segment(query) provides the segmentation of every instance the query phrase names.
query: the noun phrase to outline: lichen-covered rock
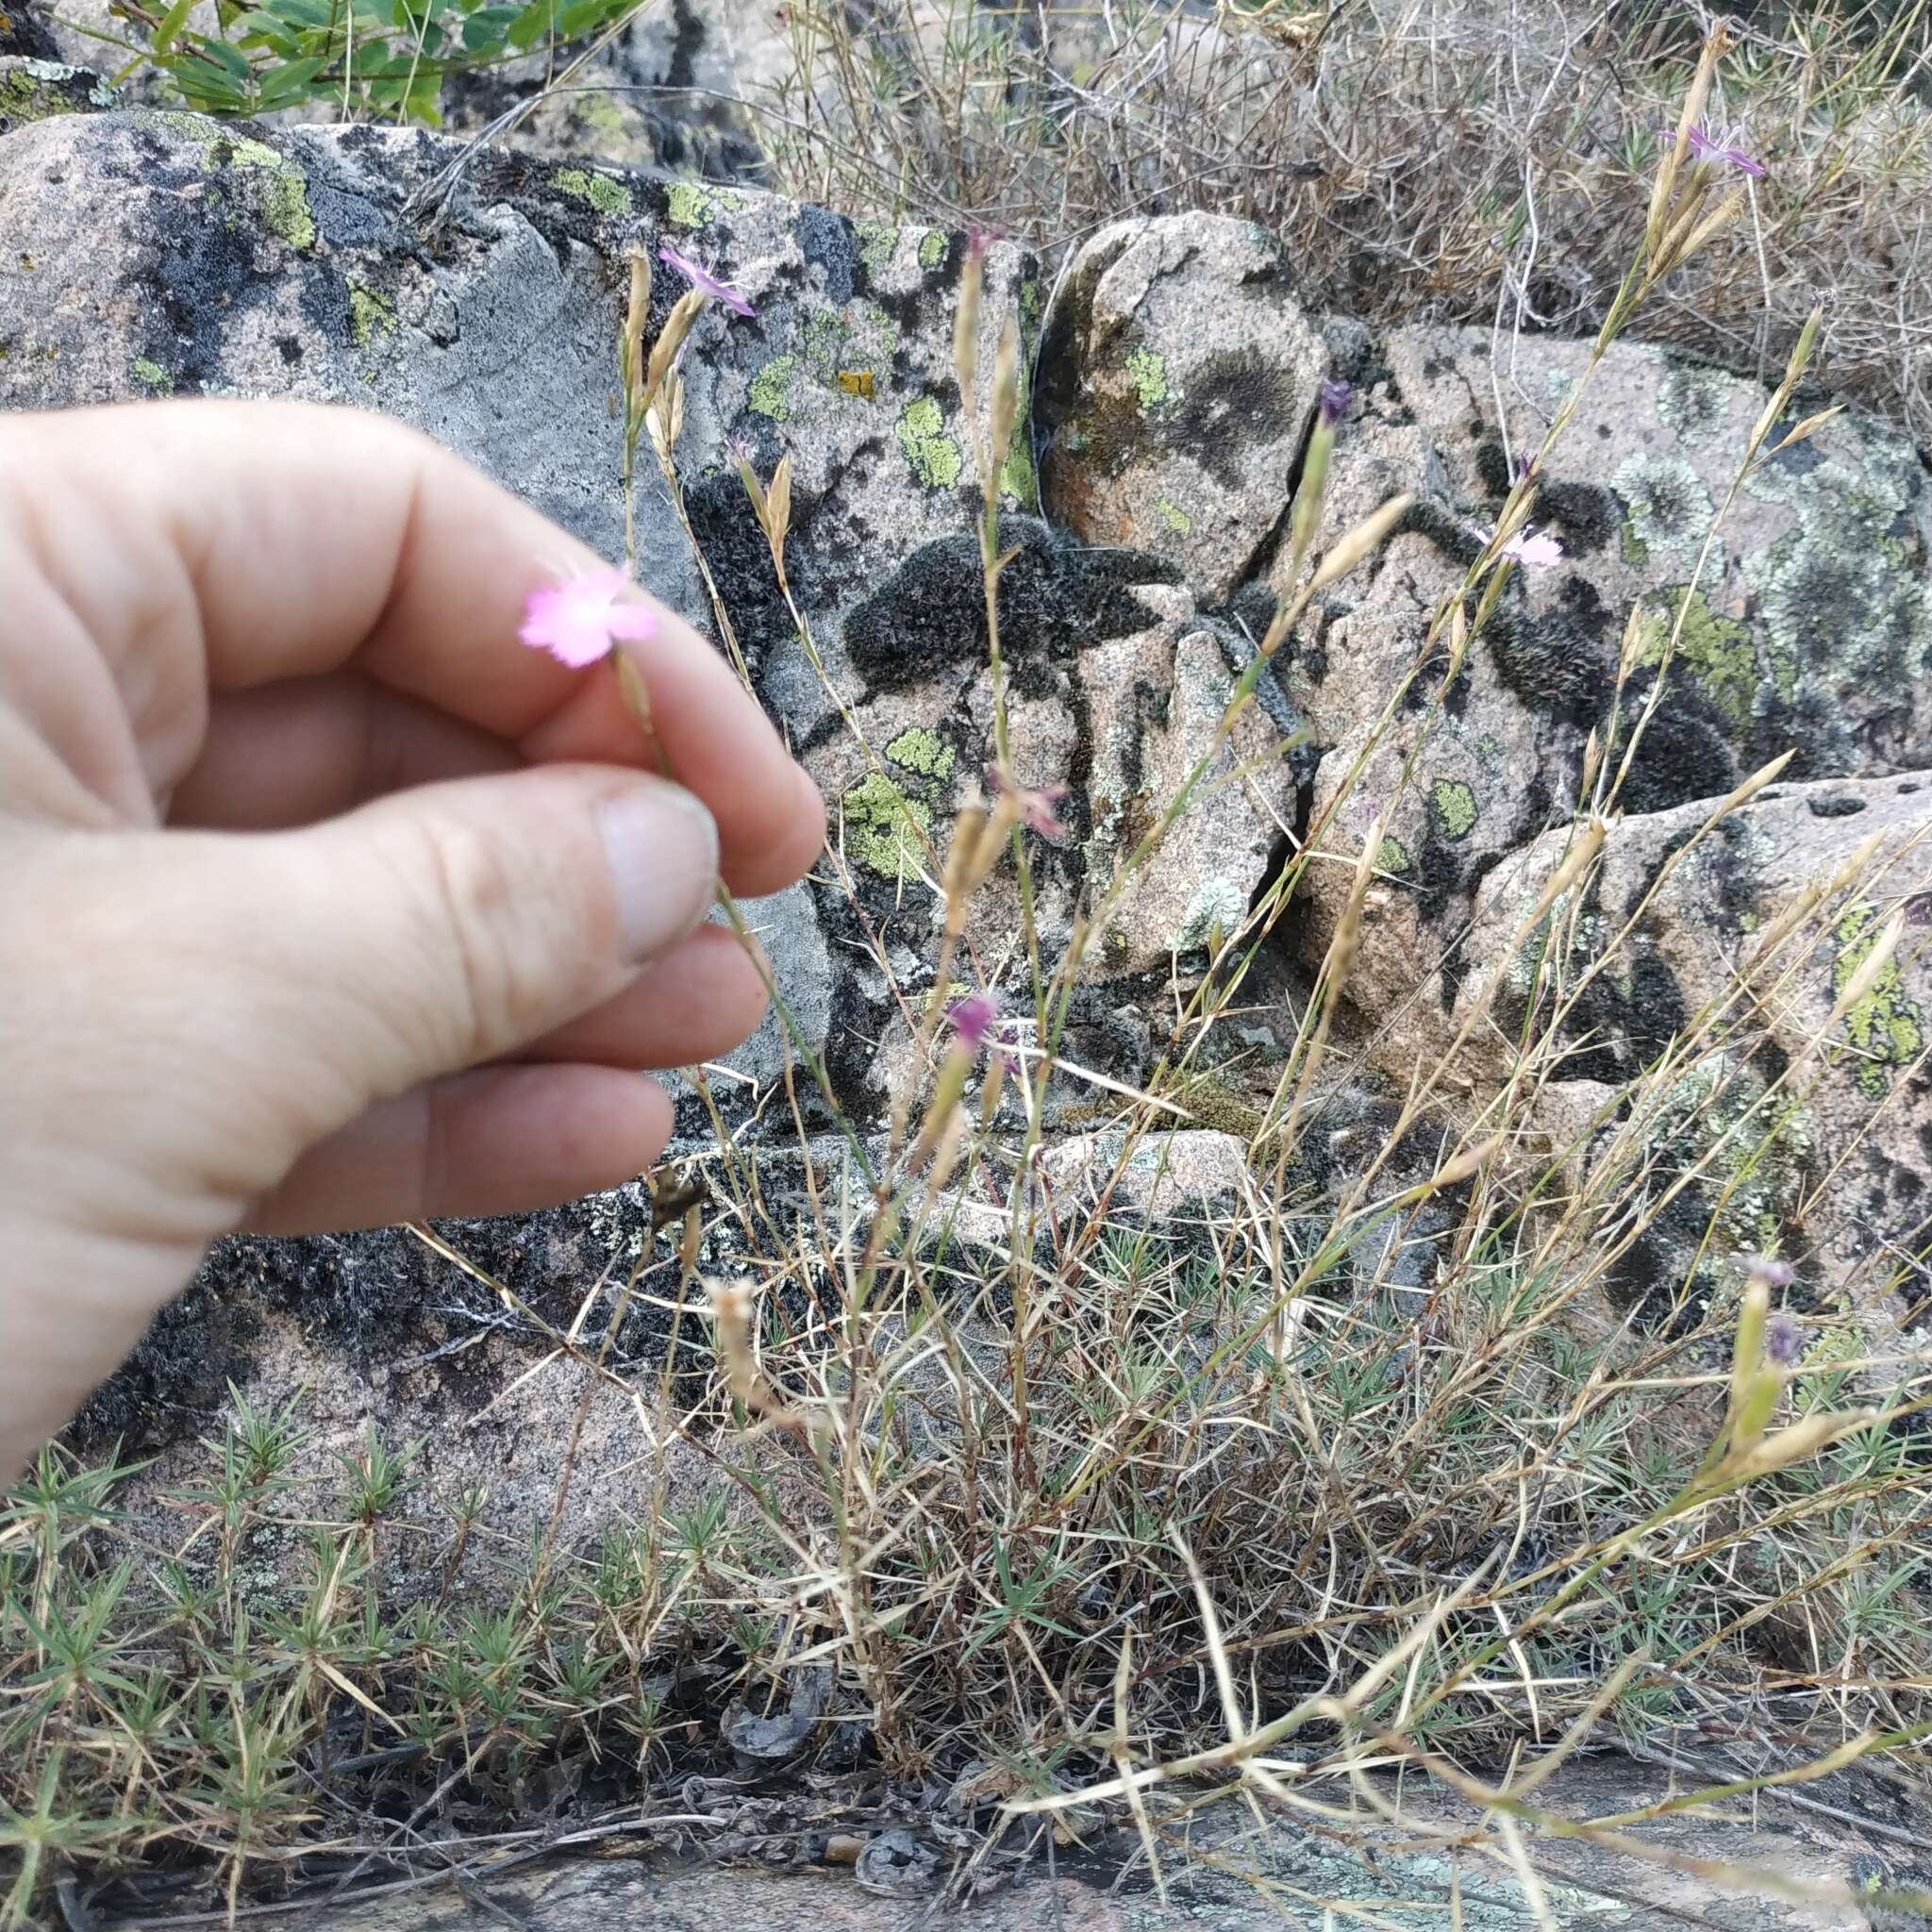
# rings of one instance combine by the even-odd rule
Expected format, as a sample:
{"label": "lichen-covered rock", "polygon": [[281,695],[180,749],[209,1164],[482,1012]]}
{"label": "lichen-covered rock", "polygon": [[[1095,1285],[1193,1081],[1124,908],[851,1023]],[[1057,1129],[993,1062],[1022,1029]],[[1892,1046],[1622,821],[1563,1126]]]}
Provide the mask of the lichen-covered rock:
{"label": "lichen-covered rock", "polygon": [[[1844,416],[1756,464],[1720,518],[1767,397],[1763,385],[1647,345],[1617,344],[1585,383],[1591,345],[1541,337],[1514,343],[1501,363],[1486,332],[1394,330],[1384,346],[1394,389],[1439,451],[1456,498],[1486,528],[1508,488],[1510,461],[1534,454],[1552,417],[1582,383],[1577,412],[1548,463],[1538,512],[1565,544],[1563,567],[1531,574],[1506,641],[1515,691],[1534,709],[1606,695],[1626,612],[1639,601],[1673,624],[1689,600],[1673,678],[1673,709],[1703,725],[1698,744],[1685,733],[1679,797],[1629,800],[1641,810],[1724,792],[1739,774],[1794,746],[1793,778],[1870,775],[1916,764],[1932,743],[1932,484],[1908,440],[1874,420]],[[1766,439],[1773,450],[1803,409]]]}
{"label": "lichen-covered rock", "polygon": [[1325,349],[1294,303],[1279,245],[1259,226],[1227,218],[1193,215],[1130,219],[1107,226],[1082,247],[1057,299],[1043,355],[1039,400],[1046,500],[1051,514],[1089,543],[1147,549],[1183,565],[1205,606],[1219,607],[1242,584],[1264,571],[1275,543],[1326,359]]}
{"label": "lichen-covered rock", "polygon": [[[1598,874],[1515,954],[1507,947],[1567,847],[1566,834],[1553,831],[1495,869],[1477,890],[1463,974],[1446,1006],[1435,987],[1422,991],[1410,1038],[1434,1014],[1439,1044],[1481,1008],[1496,1023],[1472,1029],[1473,1059],[1500,1074],[1504,1042],[1512,1036],[1553,933],[1565,949],[1568,984],[1607,960],[1581,991],[1567,1029],[1576,1078],[1623,1084],[1679,1041],[1707,1044],[1666,1092],[1644,1130],[1659,1174],[1696,1172],[1696,1179],[1617,1274],[1630,1295],[1664,1308],[1743,1252],[1805,1257],[1822,1292],[1859,1276],[1861,1300],[1882,1293],[1894,1256],[1906,1270],[1932,1234],[1932,953],[1924,939],[1932,900],[1932,787],[1913,776],[1774,786],[1704,833],[1709,803],[1624,820],[1611,828]],[[1833,1027],[1830,1012],[1896,908],[1907,921],[1894,957]],[[1830,890],[1815,916],[1768,961],[1758,956],[1781,913],[1812,884]],[[1857,881],[1842,882],[1856,856],[1876,839]]]}
{"label": "lichen-covered rock", "polygon": [[[1095,935],[1089,973],[1104,976],[1169,970],[1176,959],[1211,951],[1238,931],[1292,842],[1307,759],[1299,751],[1300,719],[1278,705],[1248,704],[1217,749],[1222,722],[1252,650],[1224,625],[1197,621],[1183,591],[1143,592],[1165,615],[1161,625],[1102,646],[1081,659],[1091,827],[1086,849],[1093,907],[1107,913]],[[1190,802],[1143,863],[1124,870],[1211,751]]]}
{"label": "lichen-covered rock", "polygon": [[[545,94],[519,125],[518,142],[560,159],[575,156],[608,163],[667,168],[700,181],[756,184],[766,175],[759,110],[794,74],[796,61],[783,8],[763,0],[666,0],[637,11],[613,42],[575,75],[569,88]],[[542,92],[554,76],[554,61],[544,54],[457,75],[451,82],[449,125],[458,131],[476,131],[528,94]]]}
{"label": "lichen-covered rock", "polygon": [[52,116],[93,111],[114,105],[114,92],[92,72],[47,58],[9,57],[0,51],[0,136],[30,122]]}

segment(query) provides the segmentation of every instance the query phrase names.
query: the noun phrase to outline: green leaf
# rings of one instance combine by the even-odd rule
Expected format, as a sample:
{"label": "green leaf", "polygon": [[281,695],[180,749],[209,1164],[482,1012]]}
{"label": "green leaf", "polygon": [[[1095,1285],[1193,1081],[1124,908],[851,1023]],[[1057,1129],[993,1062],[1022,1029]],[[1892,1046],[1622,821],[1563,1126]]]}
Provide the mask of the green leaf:
{"label": "green leaf", "polygon": [[259,105],[266,111],[295,104],[309,98],[316,75],[328,64],[328,57],[315,56],[288,61],[266,71],[259,81]]}
{"label": "green leaf", "polygon": [[492,4],[483,6],[464,22],[461,38],[463,48],[471,54],[483,55],[493,53],[504,45],[510,26],[521,15],[524,9],[512,5]]}
{"label": "green leaf", "polygon": [[531,0],[531,4],[525,7],[506,36],[507,43],[520,51],[526,51],[549,30],[554,19],[554,0]]}
{"label": "green leaf", "polygon": [[151,39],[151,51],[157,58],[166,52],[182,27],[195,0],[173,0],[155,29]]}

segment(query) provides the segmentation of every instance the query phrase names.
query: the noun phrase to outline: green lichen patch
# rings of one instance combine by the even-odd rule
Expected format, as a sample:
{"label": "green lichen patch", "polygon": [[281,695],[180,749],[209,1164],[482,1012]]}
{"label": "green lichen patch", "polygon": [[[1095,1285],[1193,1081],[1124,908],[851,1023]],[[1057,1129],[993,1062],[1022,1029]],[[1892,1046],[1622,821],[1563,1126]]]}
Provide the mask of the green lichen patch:
{"label": "green lichen patch", "polygon": [[858,311],[858,337],[867,344],[867,353],[879,361],[890,362],[899,350],[902,338],[902,327],[888,310],[876,304],[867,303]]}
{"label": "green lichen patch", "polygon": [[[1861,1092],[1873,1100],[1882,1099],[1890,1090],[1894,1069],[1912,1063],[1924,1049],[1924,1017],[1918,1004],[1906,993],[1900,963],[1895,957],[1888,961],[1869,989],[1845,1014],[1846,1034],[1857,1058],[1856,1079]],[[1841,994],[1874,945],[1881,926],[1874,908],[1861,900],[1848,910],[1835,929],[1840,948],[1833,969],[1833,997]]]}
{"label": "green lichen patch", "polygon": [[792,387],[799,361],[797,355],[789,353],[767,361],[753,376],[747,388],[746,407],[753,411],[778,422],[788,421],[792,412]]}
{"label": "green lichen patch", "polygon": [[1170,389],[1165,357],[1144,345],[1129,350],[1125,359],[1126,373],[1134,389],[1139,408],[1143,416],[1170,399]]}
{"label": "green lichen patch", "polygon": [[1612,475],[1612,485],[1626,505],[1625,553],[1634,561],[1647,558],[1656,552],[1690,555],[1707,535],[1715,511],[1710,497],[1693,467],[1681,457],[1628,457]]}
{"label": "green lichen patch", "polygon": [[369,349],[379,340],[392,334],[397,326],[394,305],[380,292],[364,285],[351,281],[348,286],[351,338],[358,348]]}
{"label": "green lichen patch", "polygon": [[841,800],[844,849],[849,858],[868,871],[894,882],[918,876],[933,824],[931,807],[924,798],[910,794],[883,772],[874,772],[844,794]]}
{"label": "green lichen patch", "polygon": [[1391,835],[1384,835],[1378,846],[1374,865],[1379,872],[1397,874],[1406,874],[1410,867],[1410,856],[1401,841]]}
{"label": "green lichen patch", "polygon": [[666,196],[666,218],[673,225],[689,229],[700,228],[710,220],[717,203],[713,192],[695,181],[675,181],[668,186]]}
{"label": "green lichen patch", "polygon": [[956,766],[956,754],[952,746],[930,728],[914,726],[903,731],[887,744],[884,755],[891,761],[926,778],[942,782],[950,778]]}
{"label": "green lichen patch", "polygon": [[1674,633],[1677,639],[1673,661],[1696,682],[1710,703],[1740,730],[1748,728],[1759,705],[1762,677],[1750,625],[1714,613],[1702,592],[1686,586],[1668,591],[1656,602],[1657,621],[1644,626],[1643,662],[1660,663]]}
{"label": "green lichen patch", "polygon": [[826,383],[832,382],[843,359],[844,345],[849,332],[849,325],[841,311],[828,307],[814,307],[805,312],[802,323],[803,353],[806,362],[817,377]]}
{"label": "green lichen patch", "polygon": [[631,133],[633,124],[618,102],[608,94],[592,91],[577,96],[571,107],[572,118],[579,127],[608,142],[617,142]]}
{"label": "green lichen patch", "polygon": [[313,248],[319,234],[308,198],[307,177],[298,165],[273,146],[253,138],[236,136],[206,116],[171,110],[150,110],[141,117],[144,125],[163,130],[195,149],[202,168],[208,173],[230,173],[250,184],[246,191],[262,227],[300,252]]}
{"label": "green lichen patch", "polygon": [[1180,536],[1187,536],[1191,531],[1191,519],[1188,512],[1166,496],[1156,499],[1155,510],[1167,529]]}
{"label": "green lichen patch", "polygon": [[1479,814],[1476,799],[1471,787],[1461,780],[1439,779],[1433,782],[1430,797],[1430,808],[1435,823],[1447,837],[1459,840],[1467,837],[1477,822]]}
{"label": "green lichen patch", "polygon": [[130,372],[134,379],[145,390],[154,394],[160,395],[171,394],[174,390],[174,378],[167,370],[148,358],[137,356],[130,364]]}
{"label": "green lichen patch", "polygon": [[552,185],[560,192],[585,202],[599,212],[614,216],[629,214],[632,205],[628,191],[612,177],[600,172],[564,167],[551,176]]}
{"label": "green lichen patch", "polygon": [[114,92],[88,71],[51,61],[25,59],[0,63],[0,131],[39,120],[112,107],[115,101]]}
{"label": "green lichen patch", "polygon": [[858,241],[860,259],[869,273],[874,276],[881,275],[889,266],[895,252],[900,231],[892,223],[868,219],[856,224],[855,231]]}
{"label": "green lichen patch", "polygon": [[914,475],[926,489],[950,489],[958,483],[963,471],[963,458],[958,444],[945,433],[943,414],[935,398],[925,395],[908,405],[895,425],[894,435]]}
{"label": "green lichen patch", "polygon": [[947,237],[944,231],[936,229],[928,232],[922,240],[919,249],[919,260],[922,268],[928,271],[938,268],[943,261],[947,248]]}

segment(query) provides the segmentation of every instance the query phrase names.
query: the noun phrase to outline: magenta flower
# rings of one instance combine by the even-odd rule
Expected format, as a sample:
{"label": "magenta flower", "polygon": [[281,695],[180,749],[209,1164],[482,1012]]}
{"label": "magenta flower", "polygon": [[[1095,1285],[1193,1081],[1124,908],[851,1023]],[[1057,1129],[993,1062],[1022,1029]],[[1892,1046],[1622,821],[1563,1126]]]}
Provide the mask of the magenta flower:
{"label": "magenta flower", "polygon": [[1767,1358],[1777,1366],[1791,1367],[1797,1362],[1803,1351],[1804,1336],[1799,1323],[1787,1312],[1780,1310],[1769,1315],[1764,1331],[1764,1352]]}
{"label": "magenta flower", "polygon": [[1017,1060],[1004,1042],[1006,1028],[1000,1017],[997,998],[992,992],[982,990],[954,1004],[949,1012],[959,1046],[969,1058],[976,1057],[983,1047],[988,1050],[991,1060],[1009,1075],[1017,1072]]}
{"label": "magenta flower", "polygon": [[1321,425],[1331,430],[1349,408],[1353,393],[1351,384],[1338,377],[1324,379],[1318,390],[1318,409]]}
{"label": "magenta flower", "polygon": [[747,320],[756,314],[752,304],[734,287],[714,275],[667,242],[658,251],[660,260],[688,280],[708,297],[724,305]]}
{"label": "magenta flower", "polygon": [[1066,837],[1066,828],[1055,808],[1068,796],[1068,788],[1061,784],[1028,790],[1010,782],[997,767],[989,765],[985,772],[985,782],[990,791],[1011,799],[1023,823],[1031,830],[1051,842],[1059,842]]}
{"label": "magenta flower", "polygon": [[605,657],[616,640],[645,641],[656,633],[655,614],[641,605],[618,601],[630,583],[623,572],[606,567],[555,585],[541,587],[529,592],[518,639],[528,647],[544,650],[565,665],[580,669]]}
{"label": "magenta flower", "polygon": [[[1765,167],[1747,153],[1738,142],[1734,130],[1716,137],[1694,125],[1687,131],[1686,142],[1691,157],[1698,162],[1713,162],[1735,167],[1751,178],[1762,178],[1766,173]],[[1660,129],[1664,139],[1674,145],[1678,136],[1675,128]]]}
{"label": "magenta flower", "polygon": [[998,1007],[995,996],[989,991],[978,991],[959,1000],[950,1008],[949,1015],[960,1042],[969,1054],[975,1056],[997,1027]]}

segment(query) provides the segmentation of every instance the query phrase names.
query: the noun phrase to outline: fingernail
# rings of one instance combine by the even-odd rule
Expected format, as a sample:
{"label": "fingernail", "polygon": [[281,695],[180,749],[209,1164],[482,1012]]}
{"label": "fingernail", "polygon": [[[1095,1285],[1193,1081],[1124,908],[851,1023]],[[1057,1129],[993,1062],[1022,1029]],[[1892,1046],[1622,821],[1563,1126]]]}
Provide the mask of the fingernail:
{"label": "fingernail", "polygon": [[718,875],[718,838],[711,813],[690,792],[670,783],[641,784],[608,800],[600,808],[599,823],[618,908],[621,949],[627,962],[641,963],[666,950],[696,927],[712,903]]}

